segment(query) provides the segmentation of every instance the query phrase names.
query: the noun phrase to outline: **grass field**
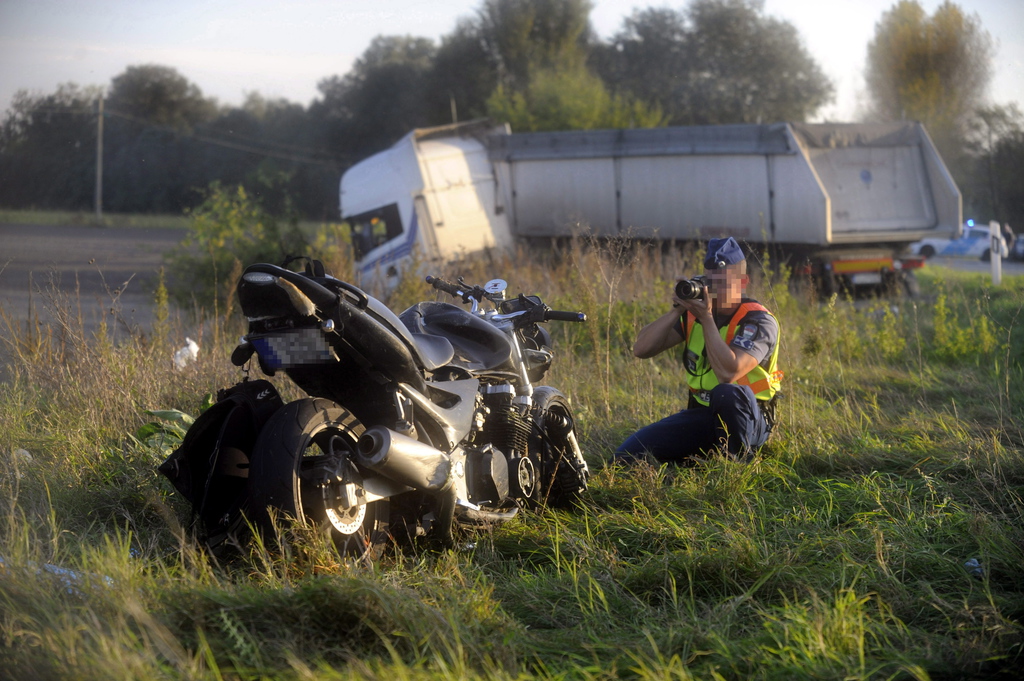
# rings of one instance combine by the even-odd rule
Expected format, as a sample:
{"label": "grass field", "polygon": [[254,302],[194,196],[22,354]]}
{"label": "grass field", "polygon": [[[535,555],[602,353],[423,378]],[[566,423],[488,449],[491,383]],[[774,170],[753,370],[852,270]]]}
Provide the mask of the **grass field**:
{"label": "grass field", "polygon": [[[207,395],[241,378],[226,359],[243,326],[235,311],[201,322],[172,314],[144,334],[114,345],[103,333],[86,338],[70,313],[45,335],[0,326],[0,341],[12,348],[11,376],[0,395],[0,679],[608,679],[910,679],[1017,678],[1024,665],[1024,336],[1024,279],[1011,277],[995,289],[981,276],[930,268],[921,275],[923,294],[917,301],[812,301],[792,294],[784,276],[755,276],[752,294],[778,313],[784,335],[780,363],[786,373],[781,426],[751,465],[714,460],[692,469],[607,468],[613,447],[633,429],[681,407],[682,364],[674,353],[641,362],[629,354],[636,329],[663,311],[673,276],[695,270],[687,253],[578,244],[544,261],[467,262],[459,272],[472,282],[503,276],[514,290],[541,294],[553,308],[586,310],[589,324],[552,326],[558,356],[546,381],[572,396],[594,481],[581,510],[526,514],[451,551],[395,550],[370,567],[345,564],[315,535],[298,540],[282,553],[260,550],[224,566],[203,556],[187,538],[188,513],[154,469],[177,442],[174,425],[146,412],[173,409],[196,415]],[[198,362],[176,372],[169,357],[187,334],[202,346]],[[424,284],[410,279],[388,301],[395,310],[430,296]],[[274,379],[290,398],[298,396],[285,379]]]}

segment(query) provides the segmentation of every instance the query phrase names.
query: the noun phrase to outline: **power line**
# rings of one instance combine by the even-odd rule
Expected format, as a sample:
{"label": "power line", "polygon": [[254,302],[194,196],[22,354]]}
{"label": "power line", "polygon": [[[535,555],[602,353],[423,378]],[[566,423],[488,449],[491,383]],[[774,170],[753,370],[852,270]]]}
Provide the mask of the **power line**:
{"label": "power line", "polygon": [[[232,140],[223,139],[190,131],[185,131],[169,126],[156,124],[115,110],[107,110],[107,114],[119,118],[154,129],[170,133],[180,138],[191,139],[217,146],[278,159],[321,166],[336,169],[338,163],[326,157],[317,158],[312,155],[322,153],[316,150],[302,148],[289,145],[277,145],[271,142],[272,145],[299,150],[310,155],[302,155],[260,147],[253,146]],[[242,139],[257,144],[255,140]]]}
{"label": "power line", "polygon": [[[339,157],[325,155],[322,151],[266,140],[256,140],[239,135],[234,139],[226,139],[192,131],[186,131],[170,126],[159,124],[111,109],[106,109],[103,115],[119,118],[151,129],[163,131],[184,139],[193,139],[203,143],[262,156],[299,163],[319,166],[336,170],[346,161],[354,161],[362,158],[352,154],[344,154]],[[30,113],[96,116],[96,111],[89,109],[57,109],[35,108]]]}

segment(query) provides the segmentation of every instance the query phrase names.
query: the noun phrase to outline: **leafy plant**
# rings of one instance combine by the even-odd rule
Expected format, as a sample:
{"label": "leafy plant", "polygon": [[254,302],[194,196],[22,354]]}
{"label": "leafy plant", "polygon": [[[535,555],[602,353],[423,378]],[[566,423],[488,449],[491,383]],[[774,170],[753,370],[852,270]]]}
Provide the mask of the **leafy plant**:
{"label": "leafy plant", "polygon": [[[189,428],[195,421],[194,417],[182,411],[175,409],[165,409],[161,410],[145,410],[144,414],[159,420],[146,423],[137,430],[134,437],[139,444],[154,451],[160,456],[166,457],[176,448],[180,445]],[[214,404],[214,397],[211,393],[204,398],[200,410],[204,411]]]}
{"label": "leafy plant", "polygon": [[987,356],[997,349],[998,343],[994,333],[993,324],[984,312],[965,319],[955,313],[948,305],[948,297],[944,291],[940,291],[935,302],[933,315],[935,354],[946,361],[954,361]]}
{"label": "leafy plant", "polygon": [[175,301],[184,306],[196,304],[217,314],[219,307],[228,305],[241,267],[256,262],[278,263],[287,257],[306,254],[308,244],[294,221],[283,229],[276,218],[269,213],[240,186],[228,189],[215,182],[209,189],[205,201],[190,213],[192,221],[189,233],[181,246],[170,255],[171,289]]}

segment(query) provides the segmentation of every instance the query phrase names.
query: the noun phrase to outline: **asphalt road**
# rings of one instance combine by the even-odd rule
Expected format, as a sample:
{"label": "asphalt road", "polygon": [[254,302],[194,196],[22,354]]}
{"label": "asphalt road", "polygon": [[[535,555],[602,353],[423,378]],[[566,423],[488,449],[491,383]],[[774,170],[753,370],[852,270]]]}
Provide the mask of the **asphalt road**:
{"label": "asphalt road", "polygon": [[[984,262],[977,258],[962,258],[940,257],[936,256],[928,260],[926,265],[942,266],[965,271],[987,273],[991,273],[991,262]],[[1024,275],[1024,262],[1004,260],[1001,263],[1003,277]]]}
{"label": "asphalt road", "polygon": [[[0,224],[0,316],[22,323],[36,316],[43,320],[50,320],[56,301],[54,291],[68,297],[76,311],[80,304],[83,322],[92,330],[106,317],[108,326],[119,323],[110,312],[115,307],[126,322],[148,329],[152,319],[153,292],[164,254],[174,248],[185,235],[185,229],[133,228]],[[933,258],[926,266],[940,265],[969,271],[990,272],[990,264],[975,259]],[[1024,275],[1024,263],[1003,261],[1003,277]]]}
{"label": "asphalt road", "polygon": [[178,244],[185,235],[185,229],[103,227],[0,224],[0,312],[5,318],[23,323],[29,319],[52,320],[55,306],[71,303],[76,313],[80,305],[82,319],[87,327],[94,330],[105,317],[109,326],[120,323],[110,312],[115,308],[124,321],[147,328],[152,320],[153,293],[164,254]]}

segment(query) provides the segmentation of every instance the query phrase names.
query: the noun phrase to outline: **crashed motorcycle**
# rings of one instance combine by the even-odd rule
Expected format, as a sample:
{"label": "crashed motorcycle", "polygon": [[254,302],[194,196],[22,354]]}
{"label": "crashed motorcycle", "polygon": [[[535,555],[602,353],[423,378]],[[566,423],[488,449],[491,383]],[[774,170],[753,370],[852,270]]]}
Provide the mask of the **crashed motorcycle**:
{"label": "crashed motorcycle", "polygon": [[263,373],[271,377],[282,371],[308,396],[285,404],[270,380],[248,379],[220,393],[218,401],[193,423],[178,449],[159,467],[191,505],[203,540],[214,553],[244,546],[254,530],[271,538],[294,523],[323,529],[344,555],[371,559],[392,541],[427,537],[449,545],[460,530],[505,522],[527,507],[571,505],[586,490],[589,470],[578,443],[570,400],[553,387],[538,385],[554,359],[551,338],[542,322],[584,322],[584,313],[552,310],[536,295],[507,296],[507,282],[496,278],[481,286],[426,277],[429,284],[470,308],[439,300],[419,302],[398,315],[364,290],[326,274],[321,262],[306,259],[303,272],[269,264],[249,265],[237,285],[237,296],[249,329],[232,355],[234,365],[248,368],[254,355]]}

